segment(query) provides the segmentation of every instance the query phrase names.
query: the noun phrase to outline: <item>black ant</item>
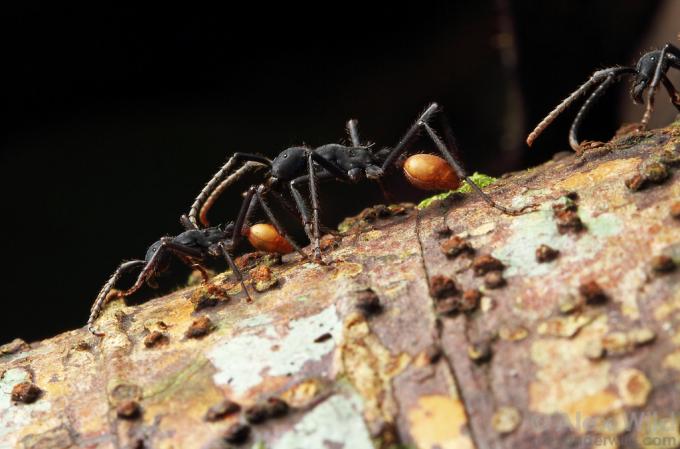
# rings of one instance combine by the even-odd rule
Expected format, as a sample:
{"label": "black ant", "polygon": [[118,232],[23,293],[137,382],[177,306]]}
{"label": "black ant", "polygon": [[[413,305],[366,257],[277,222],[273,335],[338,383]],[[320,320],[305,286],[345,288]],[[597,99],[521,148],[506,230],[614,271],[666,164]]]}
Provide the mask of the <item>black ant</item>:
{"label": "black ant", "polygon": [[590,95],[579,110],[571,126],[569,134],[569,142],[572,149],[578,152],[580,147],[577,136],[578,130],[585,114],[590,108],[596,99],[602,95],[613,83],[625,75],[635,75],[630,93],[634,102],[640,104],[645,90],[648,89],[645,112],[640,123],[640,129],[646,129],[654,106],[654,97],[656,89],[661,80],[669,95],[672,103],[680,112],[680,95],[666,75],[667,71],[671,68],[680,69],[680,49],[668,42],[661,50],[650,51],[642,56],[637,63],[636,67],[612,67],[597,71],[583,84],[556,107],[544,118],[528,136],[526,142],[530,146],[546,127],[573,102],[595,85],[599,85]]}
{"label": "black ant", "polygon": [[98,336],[104,335],[94,329],[93,324],[104,306],[107,296],[123,274],[135,268],[142,268],[135,283],[128,289],[119,293],[118,296],[123,297],[131,295],[140,289],[145,283],[153,288],[157,288],[155,277],[168,269],[172,256],[176,257],[187,265],[200,271],[205,282],[209,279],[204,267],[205,263],[218,258],[224,257],[250,300],[249,295],[240,272],[236,266],[225,244],[228,236],[232,233],[234,224],[230,223],[223,227],[218,226],[201,229],[196,229],[183,218],[182,223],[186,230],[175,237],[165,236],[149,247],[143,260],[132,260],[121,263],[101,289],[92,307],[87,324],[90,332]]}
{"label": "black ant", "polygon": [[[286,185],[293,198],[308,237],[313,244],[315,261],[321,262],[318,181],[331,179],[352,183],[366,179],[381,182],[387,171],[403,154],[409,150],[422,130],[426,133],[444,159],[431,155],[415,155],[415,160],[403,164],[408,179],[417,187],[432,189],[456,188],[463,179],[491,206],[505,213],[514,215],[521,213],[498,204],[477,186],[454,157],[457,148],[451,129],[441,114],[440,121],[444,137],[443,141],[428,122],[440,109],[435,102],[427,107],[394,148],[375,150],[372,145],[362,145],[359,136],[357,120],[348,120],[347,129],[352,145],[328,144],[313,148],[298,146],[287,148],[272,160],[258,155],[236,152],[221,168],[201,191],[184,220],[199,228],[198,219],[207,226],[207,213],[217,198],[245,172],[262,167],[267,169],[265,181],[248,189],[235,223],[228,249],[234,252],[243,236],[243,228],[256,206],[260,205],[278,234],[305,258],[308,258],[298,245],[287,235],[268,205],[268,199],[273,198],[286,208],[292,210],[283,195]],[[311,211],[300,190],[303,185],[307,185],[311,196]],[[237,171],[232,170],[240,163],[244,163]]]}

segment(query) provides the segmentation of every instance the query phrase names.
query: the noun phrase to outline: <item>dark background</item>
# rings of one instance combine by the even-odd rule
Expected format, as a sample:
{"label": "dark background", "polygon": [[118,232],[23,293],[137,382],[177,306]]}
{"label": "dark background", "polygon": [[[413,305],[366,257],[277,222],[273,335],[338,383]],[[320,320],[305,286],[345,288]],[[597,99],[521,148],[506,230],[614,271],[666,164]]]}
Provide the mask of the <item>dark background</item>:
{"label": "dark background", "polygon": [[[33,2],[5,2],[0,11],[0,51],[3,79],[0,90],[3,113],[0,156],[3,257],[0,323],[0,344],[18,336],[31,341],[83,325],[99,288],[122,259],[142,257],[148,245],[164,234],[179,233],[178,219],[210,176],[235,150],[273,155],[292,144],[317,145],[344,139],[344,122],[351,117],[359,118],[363,137],[382,146],[393,145],[427,103],[436,100],[443,105],[457,135],[468,169],[494,174],[529,166],[568,148],[567,131],[572,114],[559,120],[529,151],[522,142],[528,131],[557,103],[597,68],[635,62],[664,2],[647,0],[577,1],[489,1],[392,4],[386,7],[348,2],[307,7],[261,3],[213,8],[185,3],[183,8],[106,6],[100,2],[67,7]],[[581,133],[589,139],[608,139],[619,125],[621,97],[629,87],[624,82],[598,105]],[[373,190],[354,186],[327,189],[333,205],[325,208],[330,222],[380,200]],[[238,194],[221,202],[215,217],[234,218]],[[651,46],[675,39],[676,29]]]}

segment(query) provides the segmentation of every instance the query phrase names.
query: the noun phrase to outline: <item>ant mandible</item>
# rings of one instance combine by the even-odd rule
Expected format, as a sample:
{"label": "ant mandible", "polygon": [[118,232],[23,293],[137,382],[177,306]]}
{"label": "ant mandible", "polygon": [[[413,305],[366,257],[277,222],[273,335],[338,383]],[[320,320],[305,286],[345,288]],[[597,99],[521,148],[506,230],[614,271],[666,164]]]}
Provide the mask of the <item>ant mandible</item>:
{"label": "ant mandible", "polygon": [[[352,145],[328,144],[314,148],[296,146],[285,149],[272,160],[262,156],[245,153],[235,153],[210,180],[197,197],[184,219],[199,229],[198,219],[207,227],[207,213],[219,196],[247,171],[266,167],[265,181],[248,189],[236,219],[228,246],[229,251],[236,251],[237,246],[244,235],[243,230],[255,208],[260,205],[277,232],[304,258],[308,258],[298,245],[290,238],[273,213],[267,201],[271,198],[290,210],[290,206],[284,196],[286,184],[293,198],[306,233],[314,249],[314,261],[321,262],[318,182],[331,179],[352,183],[367,179],[380,183],[388,170],[401,156],[409,150],[422,130],[428,136],[444,159],[431,155],[415,155],[404,163],[405,176],[417,187],[431,189],[456,188],[463,179],[488,204],[506,214],[516,215],[529,206],[514,210],[498,204],[471,179],[454,156],[457,148],[453,134],[443,115],[439,115],[444,141],[435,131],[429,123],[440,109],[436,103],[432,103],[422,113],[395,147],[375,150],[372,145],[362,145],[359,136],[357,120],[348,120],[347,129]],[[300,190],[306,183],[311,197],[311,211]],[[238,163],[244,164],[234,171]]]}
{"label": "ant mandible", "polygon": [[669,95],[672,103],[680,112],[680,95],[666,75],[667,71],[671,68],[680,69],[680,49],[668,42],[661,50],[650,51],[642,56],[635,67],[612,67],[597,71],[583,84],[556,107],[544,118],[528,136],[526,142],[530,147],[537,137],[570,105],[593,86],[600,84],[586,100],[578,112],[571,126],[569,133],[569,142],[572,149],[578,152],[580,145],[577,137],[577,133],[584,116],[596,99],[602,95],[613,83],[625,75],[635,75],[630,94],[634,102],[640,104],[645,90],[647,90],[646,108],[640,124],[640,129],[646,129],[653,110],[655,92],[661,80]]}

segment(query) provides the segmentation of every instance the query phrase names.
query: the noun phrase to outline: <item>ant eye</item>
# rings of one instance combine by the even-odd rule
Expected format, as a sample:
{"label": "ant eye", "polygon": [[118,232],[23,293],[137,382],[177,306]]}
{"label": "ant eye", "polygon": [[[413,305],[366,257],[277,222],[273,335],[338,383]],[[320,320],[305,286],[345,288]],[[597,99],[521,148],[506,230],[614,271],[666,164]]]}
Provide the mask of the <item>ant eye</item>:
{"label": "ant eye", "polygon": [[287,153],[283,153],[283,157],[286,158],[287,158],[288,154]]}

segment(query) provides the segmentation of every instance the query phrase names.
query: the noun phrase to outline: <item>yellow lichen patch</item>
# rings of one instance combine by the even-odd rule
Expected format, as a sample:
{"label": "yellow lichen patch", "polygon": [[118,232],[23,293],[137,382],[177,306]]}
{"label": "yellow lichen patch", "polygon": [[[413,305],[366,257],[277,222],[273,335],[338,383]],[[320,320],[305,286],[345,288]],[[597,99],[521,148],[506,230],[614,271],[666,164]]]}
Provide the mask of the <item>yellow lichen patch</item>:
{"label": "yellow lichen patch", "polygon": [[639,446],[645,449],[674,449],[680,447],[680,419],[675,415],[668,417],[661,417],[656,414],[643,415],[643,419],[637,429],[636,439]]}
{"label": "yellow lichen patch", "polygon": [[566,406],[564,411],[569,417],[571,423],[579,433],[584,432],[589,429],[583,427],[581,423],[588,422],[597,423],[616,413],[621,412],[622,402],[616,394],[605,390],[601,390],[581,397],[577,400],[569,402]]}
{"label": "yellow lichen patch", "polygon": [[377,239],[383,236],[383,232],[378,230],[372,230],[361,234],[360,239],[365,242],[366,242]]}
{"label": "yellow lichen patch", "polygon": [[335,275],[336,278],[341,277],[353,277],[359,275],[363,270],[363,265],[357,263],[347,262],[338,262],[335,266],[336,270]]}
{"label": "yellow lichen patch", "polygon": [[462,401],[447,396],[437,395],[430,396],[423,396],[419,398],[417,407],[412,408],[408,413],[408,418],[412,435],[418,448],[463,449],[472,449],[473,445],[471,439],[461,431],[467,422],[467,418]]}
{"label": "yellow lichen patch", "polygon": [[372,334],[365,318],[360,313],[351,313],[344,322],[343,340],[336,350],[336,359],[341,370],[364,399],[364,415],[367,421],[383,420],[388,423],[393,421],[398,409],[392,394],[391,380],[408,366],[411,360],[408,354],[391,354],[388,349],[383,346],[378,338]]}
{"label": "yellow lichen patch", "polygon": [[[144,418],[151,425],[153,421],[153,417],[163,413],[166,426],[175,419],[184,423],[188,417],[198,422],[202,420],[207,408],[224,395],[223,391],[212,382],[211,374],[204,370],[208,362],[200,358],[190,362],[180,371],[173,376],[158,381],[157,383],[146,386],[144,390]],[[168,409],[168,402],[173,404],[172,408]]]}
{"label": "yellow lichen patch", "polygon": [[297,408],[301,408],[309,405],[316,399],[318,398],[325,388],[324,382],[320,379],[312,378],[314,379],[308,379],[296,384],[281,394],[281,398],[292,407]]}
{"label": "yellow lichen patch", "polygon": [[680,350],[676,350],[665,357],[663,365],[665,367],[680,371]]}
{"label": "yellow lichen patch", "polygon": [[537,366],[536,379],[529,385],[530,410],[544,414],[561,413],[566,415],[577,432],[582,433],[586,431],[581,424],[585,419],[612,414],[622,409],[623,404],[619,397],[610,389],[610,363],[606,361],[591,362],[585,355],[589,346],[601,339],[608,329],[606,316],[599,316],[588,326],[584,327],[578,335],[571,339],[548,339],[535,341],[531,348],[531,360]]}
{"label": "yellow lichen patch", "polygon": [[602,163],[592,170],[587,172],[578,172],[555,185],[556,190],[564,189],[565,190],[579,190],[585,187],[589,187],[602,185],[604,181],[610,178],[615,178],[619,179],[630,173],[634,172],[637,168],[640,162],[640,158],[630,158],[614,160]]}
{"label": "yellow lichen patch", "polygon": [[613,355],[622,355],[626,353],[631,351],[633,347],[632,342],[630,342],[626,333],[622,332],[613,332],[606,335],[602,338],[601,343],[603,348],[608,354]]}
{"label": "yellow lichen patch", "polygon": [[504,340],[511,341],[517,341],[525,339],[528,336],[529,332],[527,329],[521,326],[502,326],[499,331],[499,337]]}
{"label": "yellow lichen patch", "polygon": [[625,404],[631,406],[642,406],[646,404],[647,398],[652,388],[652,386],[645,374],[641,371],[633,368],[629,368],[621,371],[618,376],[617,383],[619,394]]}
{"label": "yellow lichen patch", "polygon": [[507,434],[515,431],[521,422],[521,414],[517,408],[509,406],[502,406],[494,414],[492,418],[492,426],[496,432],[503,434]]}
{"label": "yellow lichen patch", "polygon": [[585,315],[568,315],[570,316],[552,318],[544,322],[540,323],[537,330],[539,335],[545,335],[568,338],[572,337],[584,326],[591,322],[594,318],[593,316]]}

